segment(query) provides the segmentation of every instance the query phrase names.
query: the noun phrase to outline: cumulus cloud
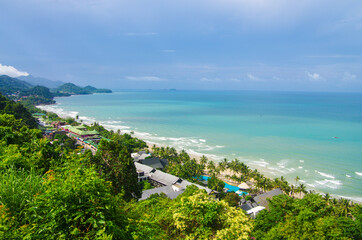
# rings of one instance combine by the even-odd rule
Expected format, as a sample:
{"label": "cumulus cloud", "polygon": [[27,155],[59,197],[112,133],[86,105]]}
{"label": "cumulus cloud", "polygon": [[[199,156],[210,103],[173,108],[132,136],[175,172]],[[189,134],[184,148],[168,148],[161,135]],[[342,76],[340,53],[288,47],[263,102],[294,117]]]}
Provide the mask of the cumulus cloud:
{"label": "cumulus cloud", "polygon": [[154,82],[163,81],[167,81],[164,79],[159,77],[153,76],[127,76],[126,79],[132,81],[149,81]]}
{"label": "cumulus cloud", "polygon": [[325,80],[321,75],[317,73],[313,73],[307,72],[307,74],[308,78],[312,81],[325,81]]}
{"label": "cumulus cloud", "polygon": [[28,76],[29,74],[30,73],[20,71],[16,69],[16,68],[12,66],[8,66],[0,64],[0,75],[7,75],[11,77]]}

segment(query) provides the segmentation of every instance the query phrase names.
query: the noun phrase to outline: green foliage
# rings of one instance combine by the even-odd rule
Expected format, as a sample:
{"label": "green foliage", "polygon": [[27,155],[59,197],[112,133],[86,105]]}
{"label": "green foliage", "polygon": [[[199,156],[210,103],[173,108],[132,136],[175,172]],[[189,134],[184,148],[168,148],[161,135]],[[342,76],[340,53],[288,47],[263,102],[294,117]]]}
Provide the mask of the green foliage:
{"label": "green foliage", "polygon": [[153,189],[154,188],[148,181],[144,181],[140,183],[142,187],[142,191],[143,190]]}
{"label": "green foliage", "polygon": [[50,91],[49,88],[42,86],[36,86],[29,89],[24,90],[20,92],[19,96],[35,96],[46,99],[53,99],[53,95]]}
{"label": "green foliage", "polygon": [[249,239],[252,224],[248,217],[239,209],[230,207],[226,202],[213,200],[203,191],[192,189],[187,191],[176,199],[172,201],[161,195],[152,195],[149,199],[136,203],[131,204],[128,208],[131,223],[132,235],[135,239],[230,239]]}
{"label": "green foliage", "polygon": [[91,168],[84,168],[76,164],[63,169],[60,171],[49,171],[44,177],[45,192],[43,191],[29,204],[30,220],[29,226],[24,231],[33,238],[45,239],[74,238],[84,238],[93,239],[111,235],[117,239],[127,239],[128,237],[125,228],[127,224],[122,207],[123,203],[119,196],[114,196],[111,192],[110,183],[100,179],[97,173]]}
{"label": "green foliage", "polygon": [[339,201],[335,204],[328,200],[317,194],[308,194],[302,199],[295,199],[285,195],[274,196],[269,205],[270,211],[263,211],[258,214],[255,223],[253,235],[258,239],[361,239],[361,213],[358,214],[359,205],[354,206],[348,201],[347,205],[343,205],[343,200]]}
{"label": "green foliage", "polygon": [[214,176],[212,176],[212,177],[208,179],[207,183],[208,187],[214,190],[219,192],[223,192],[223,187],[224,189],[225,183],[221,180],[220,180]]}
{"label": "green foliage", "polygon": [[64,134],[56,134],[53,139],[58,141],[54,141],[54,144],[57,144],[66,149],[76,149],[76,140],[71,138]]}
{"label": "green foliage", "polygon": [[93,159],[93,161],[98,168],[101,173],[101,176],[105,179],[112,182],[113,189],[115,193],[123,192],[123,198],[127,201],[140,198],[142,193],[142,189],[138,183],[138,177],[134,163],[132,158],[127,150],[120,141],[111,141],[101,140],[96,155]]}
{"label": "green foliage", "polygon": [[16,103],[12,101],[7,99],[3,96],[0,93],[0,114],[12,114],[17,119],[22,119],[24,124],[28,126],[30,128],[37,128],[38,124],[36,120],[32,117],[31,113],[27,111],[23,105],[19,103]]}
{"label": "green foliage", "polygon": [[30,88],[32,85],[28,83],[15,78],[10,77],[6,75],[1,75],[0,78],[0,93],[6,95],[12,94],[16,92]]}
{"label": "green foliage", "polygon": [[181,178],[186,179],[193,182],[196,181],[194,177],[200,177],[204,169],[202,165],[197,163],[196,159],[191,159],[189,155],[185,151],[181,151],[181,153],[177,153],[177,151],[173,148],[165,147],[158,148],[154,146],[152,149],[154,155],[160,158],[164,158],[168,160],[169,165],[167,166],[166,171]]}
{"label": "green foliage", "polygon": [[238,207],[239,205],[240,198],[239,195],[233,192],[229,192],[231,193],[227,193],[223,199],[223,200],[229,204],[229,206]]}

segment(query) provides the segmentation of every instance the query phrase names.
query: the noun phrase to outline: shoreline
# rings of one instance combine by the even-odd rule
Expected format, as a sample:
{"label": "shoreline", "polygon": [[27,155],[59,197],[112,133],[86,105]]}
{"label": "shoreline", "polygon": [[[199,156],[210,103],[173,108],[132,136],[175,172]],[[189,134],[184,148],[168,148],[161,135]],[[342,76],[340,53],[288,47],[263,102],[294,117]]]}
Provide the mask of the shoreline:
{"label": "shoreline", "polygon": [[[164,147],[171,146],[166,144],[160,143],[156,143],[148,140],[144,138],[144,134],[140,133],[139,134],[135,131],[127,130],[128,126],[126,129],[121,129],[121,133],[127,133],[132,135],[146,142],[149,150],[154,144],[158,147]],[[240,161],[243,162],[252,170],[256,169],[261,173],[267,178],[272,179],[283,176],[282,174],[275,175],[272,171],[268,171],[266,167],[250,167],[250,164],[246,163],[242,160]],[[204,154],[200,153],[196,154],[192,152],[185,150],[191,158],[196,159],[199,163],[199,159],[203,156],[206,156],[210,160],[211,160],[217,165],[223,157],[213,158],[211,155],[213,154]],[[225,182],[229,183],[231,185],[238,185],[238,183],[226,177],[226,175],[232,176],[230,171],[228,172],[221,172],[219,178]],[[362,197],[353,197],[345,196],[337,194],[329,194],[338,199],[341,198],[345,198],[357,203],[362,203]],[[59,112],[54,112],[60,116],[65,118],[70,117],[75,118],[76,115],[78,115],[78,112],[64,112],[60,115]],[[43,108],[46,106],[60,105],[57,101],[53,104],[40,105],[35,106],[47,112],[53,112]],[[92,119],[88,117],[83,116],[79,116],[80,120],[84,119],[86,124],[92,123],[97,119]],[[315,192],[323,195],[328,194],[328,191],[323,191],[315,189],[308,188],[308,190],[311,190]],[[108,130],[115,130],[100,121],[99,123]],[[174,147],[178,152],[182,151],[182,148]],[[292,181],[290,181],[290,185],[297,186],[296,184],[292,184]]]}

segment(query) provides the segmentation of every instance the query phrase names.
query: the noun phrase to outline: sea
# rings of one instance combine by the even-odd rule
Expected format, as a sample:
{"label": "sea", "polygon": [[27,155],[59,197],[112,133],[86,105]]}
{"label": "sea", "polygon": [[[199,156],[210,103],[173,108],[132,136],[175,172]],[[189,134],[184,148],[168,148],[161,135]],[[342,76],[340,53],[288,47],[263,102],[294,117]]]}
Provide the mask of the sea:
{"label": "sea", "polygon": [[[342,197],[362,203],[362,93],[274,92],[248,91],[189,91],[167,90],[146,90],[144,91],[119,91],[109,94],[79,95],[57,98],[54,105],[40,106],[45,110],[54,112],[62,116],[76,117],[88,124],[98,122],[107,128],[115,131],[119,130],[123,133],[130,133],[150,143],[174,147],[179,150],[183,149],[194,156],[205,156],[214,161],[238,159],[253,168],[272,178],[283,176],[292,184],[305,184],[309,190],[330,194],[337,198]],[[297,175],[301,180],[295,182]]]}

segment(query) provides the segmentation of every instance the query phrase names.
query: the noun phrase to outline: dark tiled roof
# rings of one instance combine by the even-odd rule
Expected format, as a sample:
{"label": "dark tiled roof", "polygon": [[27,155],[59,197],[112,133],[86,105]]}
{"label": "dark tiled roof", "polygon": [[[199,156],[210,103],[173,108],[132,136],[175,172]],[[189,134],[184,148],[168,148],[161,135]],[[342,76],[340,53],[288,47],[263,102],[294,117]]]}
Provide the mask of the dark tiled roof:
{"label": "dark tiled roof", "polygon": [[163,169],[164,167],[164,166],[159,158],[147,158],[143,160],[140,160],[141,163],[145,165],[149,166],[156,169]]}
{"label": "dark tiled roof", "polygon": [[250,201],[247,202],[241,205],[241,209],[245,211],[247,211],[253,208],[253,207],[250,202]]}
{"label": "dark tiled roof", "polygon": [[153,194],[159,193],[157,194],[164,193],[168,198],[173,199],[174,199],[179,195],[184,192],[184,190],[178,191],[174,191],[172,187],[173,186],[166,186],[162,187],[146,190],[142,192],[142,196],[140,200],[144,200],[148,198]]}
{"label": "dark tiled roof", "polygon": [[278,195],[283,194],[283,191],[279,188],[272,190],[263,194],[259,195],[255,197],[254,196],[254,201],[258,203],[258,204],[267,208],[269,203],[267,199],[271,199],[274,196]]}

